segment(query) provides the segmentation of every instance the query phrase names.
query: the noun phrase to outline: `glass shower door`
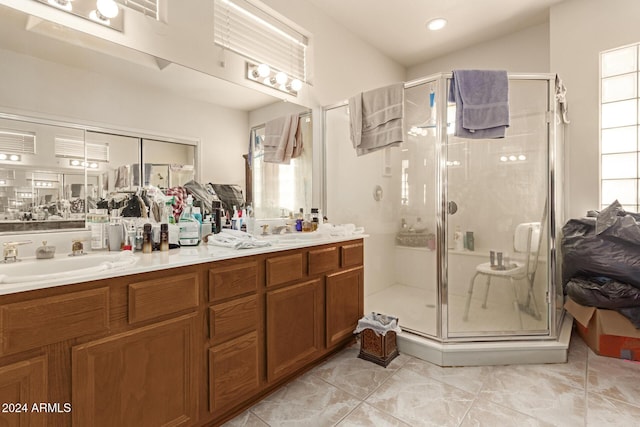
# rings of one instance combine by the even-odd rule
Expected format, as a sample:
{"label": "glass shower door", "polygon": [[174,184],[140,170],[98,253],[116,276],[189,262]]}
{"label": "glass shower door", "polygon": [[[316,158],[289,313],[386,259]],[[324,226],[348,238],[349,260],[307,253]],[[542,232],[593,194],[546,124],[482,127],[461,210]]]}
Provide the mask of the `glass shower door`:
{"label": "glass shower door", "polygon": [[547,80],[523,79],[509,79],[510,124],[504,139],[464,139],[453,136],[456,104],[448,103],[447,108],[448,125],[444,153],[446,166],[444,196],[448,204],[445,223],[446,237],[444,290],[446,336],[451,337],[531,335],[545,335],[549,332],[547,241],[548,229],[546,216],[549,172],[548,133],[549,88]]}

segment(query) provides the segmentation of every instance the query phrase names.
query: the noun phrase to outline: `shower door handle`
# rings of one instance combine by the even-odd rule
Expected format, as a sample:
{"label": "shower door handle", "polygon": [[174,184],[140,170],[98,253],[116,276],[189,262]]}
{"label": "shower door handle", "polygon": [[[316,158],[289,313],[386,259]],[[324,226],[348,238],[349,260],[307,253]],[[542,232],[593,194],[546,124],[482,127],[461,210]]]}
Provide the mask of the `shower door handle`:
{"label": "shower door handle", "polygon": [[457,212],[458,208],[457,204],[453,201],[449,201],[448,204],[448,212],[450,215],[454,215]]}

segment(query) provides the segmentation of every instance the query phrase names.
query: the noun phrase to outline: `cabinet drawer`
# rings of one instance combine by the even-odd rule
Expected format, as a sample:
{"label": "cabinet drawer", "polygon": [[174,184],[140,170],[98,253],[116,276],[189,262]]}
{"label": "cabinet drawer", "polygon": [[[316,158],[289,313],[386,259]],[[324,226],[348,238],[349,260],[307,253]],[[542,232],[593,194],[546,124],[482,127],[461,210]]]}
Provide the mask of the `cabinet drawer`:
{"label": "cabinet drawer", "polygon": [[250,399],[260,386],[260,354],[258,348],[258,338],[256,332],[251,332],[226,343],[209,349],[209,411],[215,413],[224,411]]}
{"label": "cabinet drawer", "polygon": [[247,262],[226,267],[213,268],[209,270],[209,300],[215,302],[256,291],[258,286],[258,273],[257,262]]}
{"label": "cabinet drawer", "polygon": [[275,257],[267,259],[266,264],[267,286],[272,286],[285,283],[292,281],[301,279],[304,275],[303,270],[303,253],[297,253],[295,254]]}
{"label": "cabinet drawer", "polygon": [[109,331],[109,289],[105,287],[96,289],[71,293],[64,295],[41,298],[29,301],[2,305],[0,309],[0,334],[2,354],[14,353],[43,346],[86,335]]}
{"label": "cabinet drawer", "polygon": [[336,247],[330,247],[328,248],[316,249],[308,251],[308,266],[309,274],[313,275],[337,269],[339,267],[338,248]]}
{"label": "cabinet drawer", "polygon": [[346,267],[359,266],[363,265],[363,244],[361,241],[360,243],[348,244],[341,246],[341,267]]}
{"label": "cabinet drawer", "polygon": [[256,329],[258,324],[258,311],[257,296],[253,295],[247,297],[216,305],[209,308],[210,337],[217,342],[222,342],[228,339]]}
{"label": "cabinet drawer", "polygon": [[131,324],[194,308],[198,306],[198,278],[196,273],[189,273],[130,284],[128,290],[129,297],[128,310],[128,319]]}

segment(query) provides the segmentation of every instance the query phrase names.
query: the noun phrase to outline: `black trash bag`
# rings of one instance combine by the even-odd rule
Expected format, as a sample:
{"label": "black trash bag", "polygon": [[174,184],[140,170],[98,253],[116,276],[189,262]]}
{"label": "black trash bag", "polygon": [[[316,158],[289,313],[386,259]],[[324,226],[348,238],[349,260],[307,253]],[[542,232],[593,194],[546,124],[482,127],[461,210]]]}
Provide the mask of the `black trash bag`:
{"label": "black trash bag", "polygon": [[640,307],[640,289],[625,283],[620,282],[607,277],[574,277],[566,284],[565,289],[567,295],[576,302],[584,306],[591,306],[600,308],[611,309],[634,307]]}
{"label": "black trash bag", "polygon": [[628,283],[640,289],[640,226],[635,220],[636,214],[625,213],[617,201],[608,208],[599,213],[597,218],[570,219],[563,228],[562,249],[563,259],[562,273],[564,286],[575,276],[606,276],[624,283]]}

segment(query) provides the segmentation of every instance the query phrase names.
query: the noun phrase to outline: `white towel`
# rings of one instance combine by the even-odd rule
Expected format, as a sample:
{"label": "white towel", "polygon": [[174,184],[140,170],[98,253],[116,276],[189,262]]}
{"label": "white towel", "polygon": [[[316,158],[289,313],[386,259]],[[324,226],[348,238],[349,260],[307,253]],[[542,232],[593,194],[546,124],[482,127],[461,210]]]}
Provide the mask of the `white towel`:
{"label": "white towel", "polygon": [[379,150],[386,147],[400,145],[404,139],[403,123],[404,107],[404,83],[398,83],[393,85],[364,92],[349,98],[350,130],[351,140],[358,156]]}
{"label": "white towel", "polygon": [[291,159],[301,155],[303,147],[302,136],[300,131],[298,114],[291,114],[286,116],[269,121],[265,124],[264,155],[263,161],[270,163],[289,164]]}
{"label": "white towel", "polygon": [[223,229],[220,233],[207,235],[206,242],[208,245],[225,247],[236,249],[247,249],[271,246],[271,242],[258,239],[248,233],[236,230]]}

